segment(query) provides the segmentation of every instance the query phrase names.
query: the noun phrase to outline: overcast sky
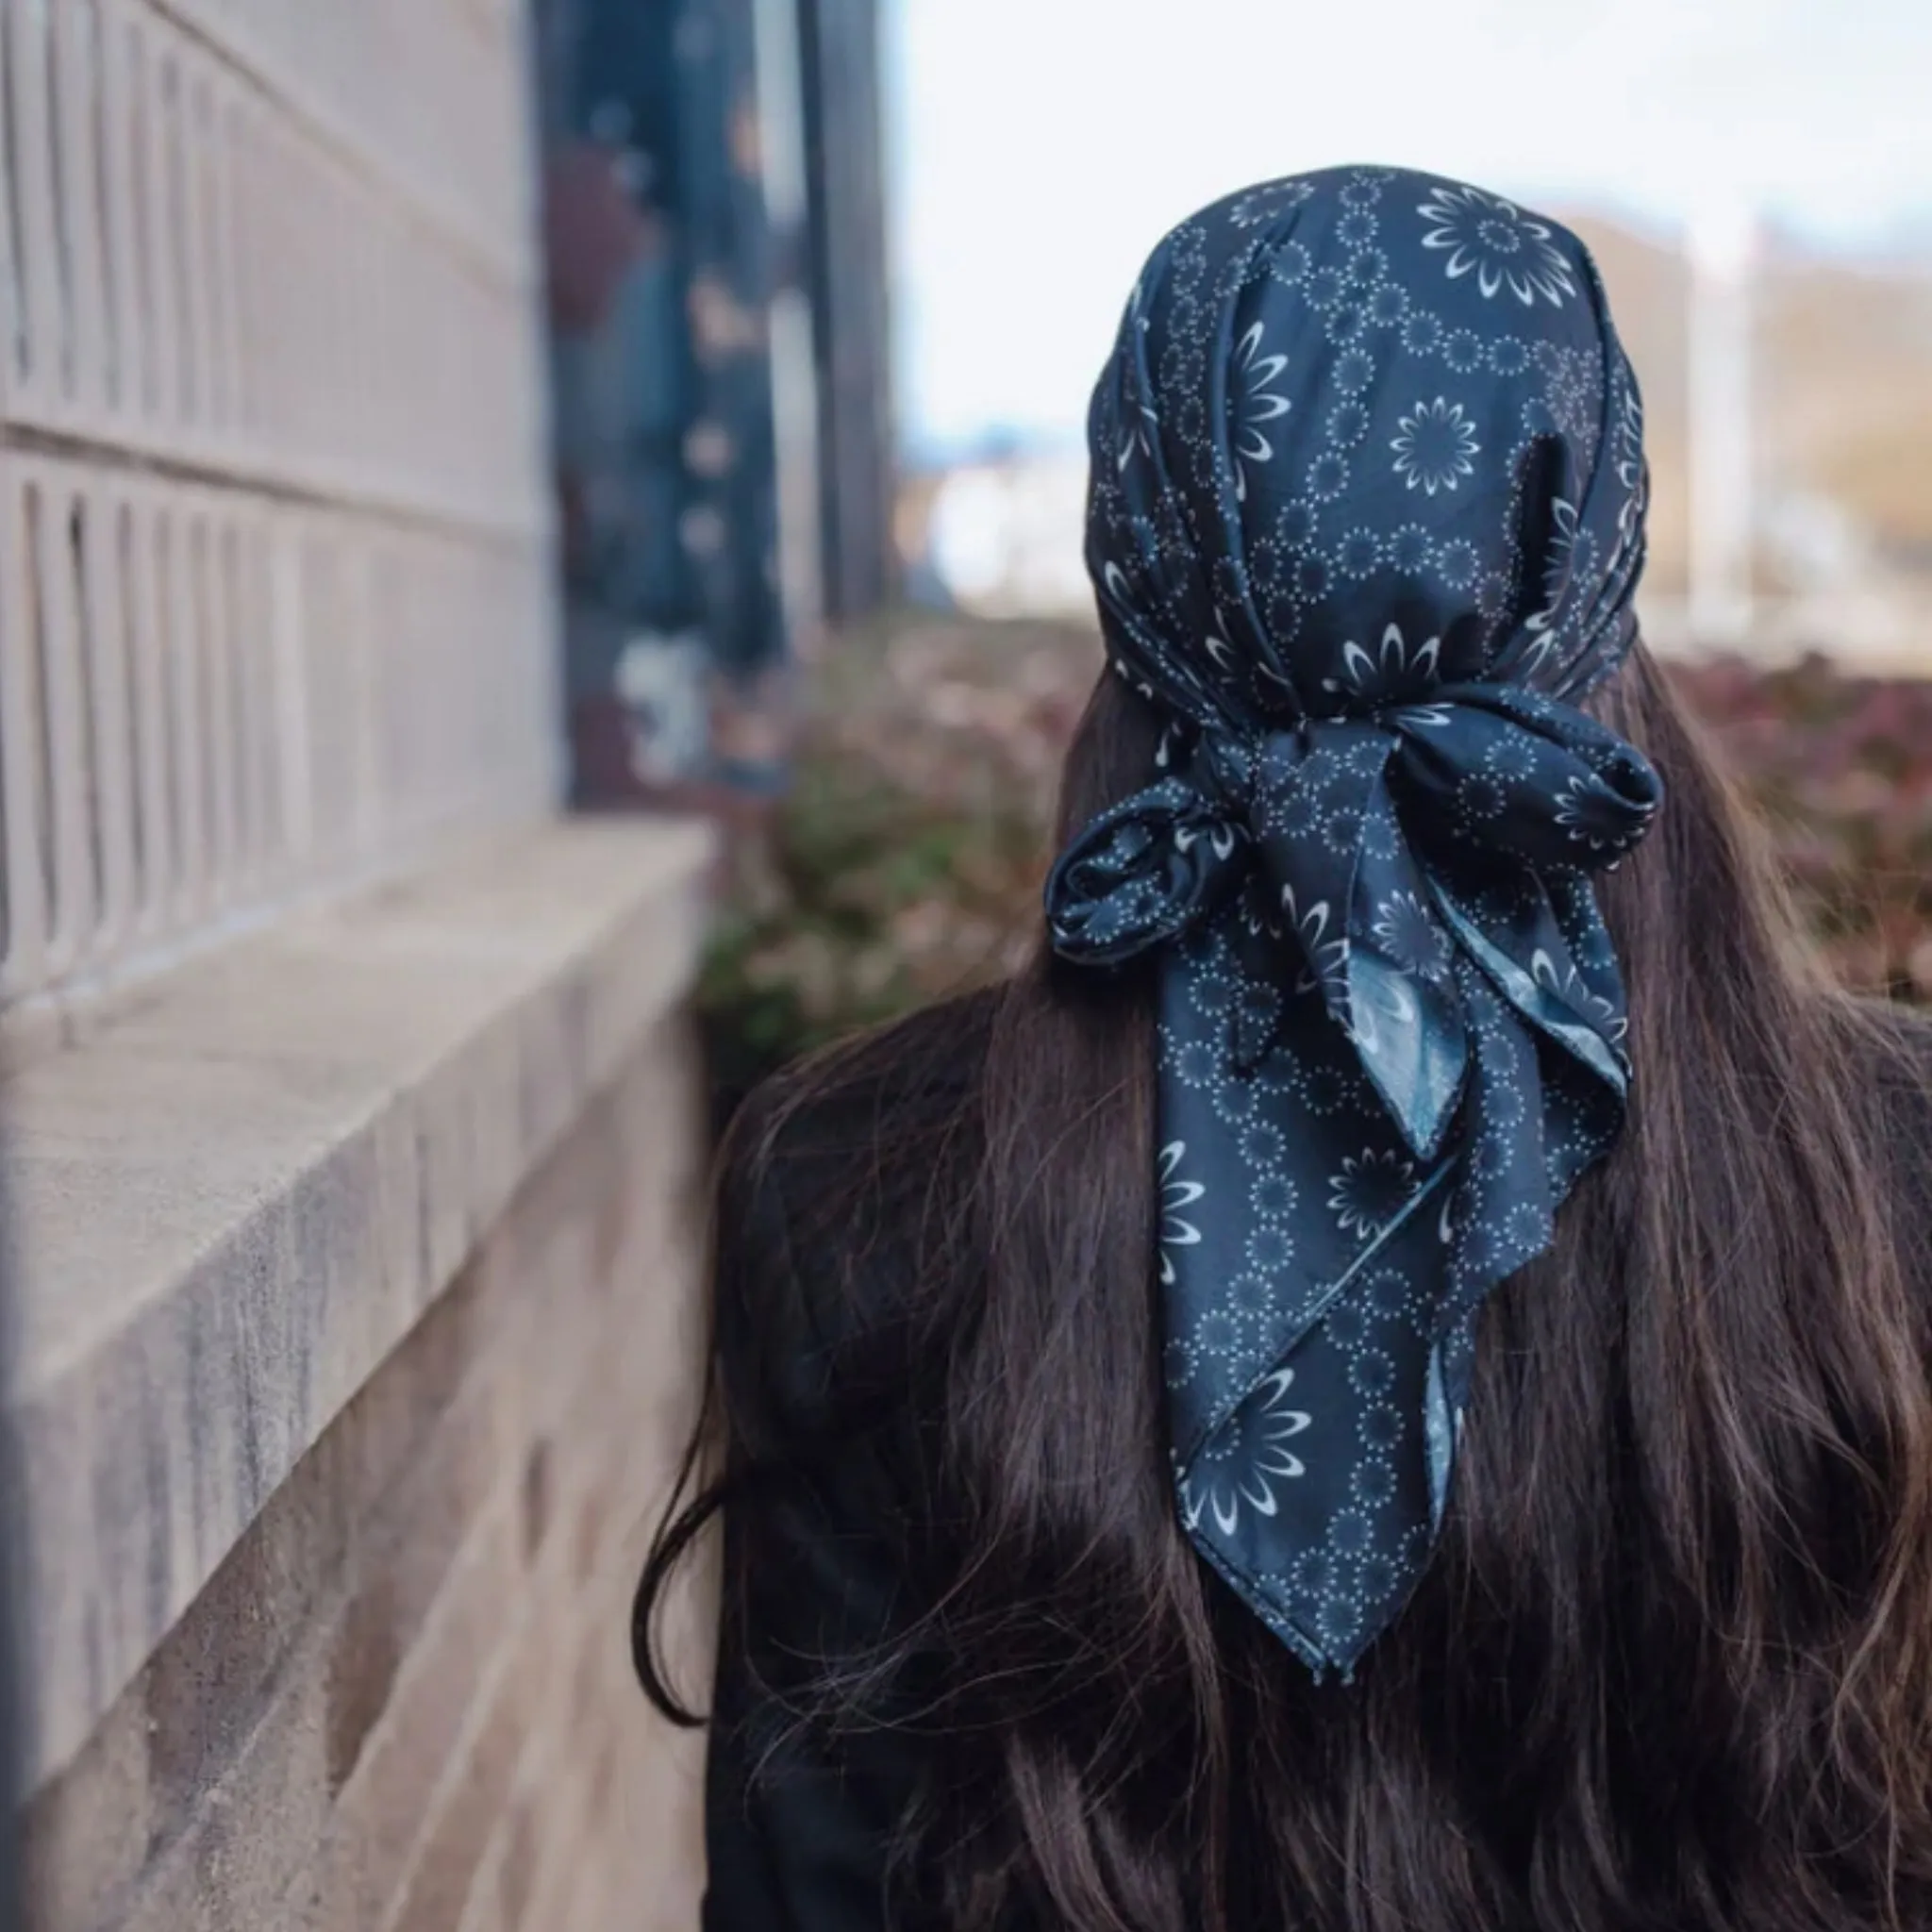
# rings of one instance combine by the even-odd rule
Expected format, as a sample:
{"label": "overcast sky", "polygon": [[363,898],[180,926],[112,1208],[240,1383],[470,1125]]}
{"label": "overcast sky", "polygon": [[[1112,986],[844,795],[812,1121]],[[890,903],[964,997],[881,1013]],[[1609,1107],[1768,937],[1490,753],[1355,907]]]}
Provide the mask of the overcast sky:
{"label": "overcast sky", "polygon": [[1077,431],[1088,390],[1141,258],[1173,221],[1243,182],[1341,161],[1387,161],[1466,177],[1531,202],[1564,202],[1672,228],[1699,203],[1742,193],[1773,218],[1849,248],[1932,234],[1932,0],[885,0],[893,117],[891,181],[902,407],[914,442],[969,438],[996,424],[1046,433]]}

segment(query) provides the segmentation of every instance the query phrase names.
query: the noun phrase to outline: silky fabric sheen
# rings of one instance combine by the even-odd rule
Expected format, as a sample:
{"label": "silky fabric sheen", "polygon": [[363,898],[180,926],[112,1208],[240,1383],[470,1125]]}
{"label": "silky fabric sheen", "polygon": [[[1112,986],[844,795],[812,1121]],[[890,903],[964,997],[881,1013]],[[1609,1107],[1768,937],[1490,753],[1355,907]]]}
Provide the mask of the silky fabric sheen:
{"label": "silky fabric sheen", "polygon": [[1573,701],[1617,667],[1633,642],[1647,491],[1640,398],[1587,250],[1569,231],[1475,188],[1386,169],[1352,167],[1261,185],[1208,208],[1165,238],[1140,278],[1091,406],[1088,559],[1113,668],[1167,718],[1156,781],[1080,831],[1052,871],[1045,908],[1056,950],[1099,971],[1150,952],[1159,964],[1158,1246],[1171,1454],[1180,1519],[1202,1556],[1314,1672],[1348,1671],[1413,1591],[1448,1502],[1484,1294],[1549,1245],[1557,1207],[1621,1129],[1629,1078],[1624,987],[1590,880],[1643,835],[1661,795],[1648,763]]}

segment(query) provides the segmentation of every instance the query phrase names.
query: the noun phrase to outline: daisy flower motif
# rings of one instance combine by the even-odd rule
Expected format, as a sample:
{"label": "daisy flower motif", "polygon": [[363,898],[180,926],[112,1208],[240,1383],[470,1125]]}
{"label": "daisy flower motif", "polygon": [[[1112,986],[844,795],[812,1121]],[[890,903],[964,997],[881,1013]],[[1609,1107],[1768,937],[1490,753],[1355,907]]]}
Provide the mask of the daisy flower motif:
{"label": "daisy flower motif", "polygon": [[1227,1422],[1209,1439],[1180,1483],[1186,1527],[1196,1530],[1209,1517],[1222,1535],[1234,1534],[1245,1510],[1266,1518],[1279,1512],[1278,1484],[1306,1474],[1306,1464],[1287,1445],[1311,1425],[1313,1416],[1291,1407],[1289,1397],[1294,1379],[1293,1368],[1283,1368],[1267,1376]]}
{"label": "daisy flower motif", "polygon": [[1391,1222],[1414,1191],[1414,1170],[1412,1164],[1396,1153],[1365,1149],[1358,1156],[1344,1158],[1340,1173],[1330,1176],[1328,1205],[1341,1232],[1373,1239]]}
{"label": "daisy flower motif", "polygon": [[1164,1285],[1172,1286],[1176,1278],[1171,1250],[1201,1243],[1200,1230],[1180,1214],[1202,1198],[1206,1191],[1203,1184],[1176,1176],[1186,1151],[1185,1143],[1174,1141],[1162,1149],[1158,1157],[1158,1171],[1159,1224],[1158,1233],[1160,1279]]}
{"label": "daisy flower motif", "polygon": [[1399,624],[1391,623],[1384,630],[1378,653],[1374,657],[1356,641],[1345,641],[1342,648],[1342,672],[1340,677],[1323,679],[1323,689],[1366,701],[1386,702],[1437,682],[1441,637],[1432,637],[1410,647]]}
{"label": "daisy flower motif", "polygon": [[1574,579],[1586,575],[1588,566],[1594,560],[1588,535],[1581,529],[1579,508],[1560,496],[1552,503],[1552,522],[1544,561],[1541,608],[1527,620],[1528,630],[1544,634],[1555,625],[1558,610]]}
{"label": "daisy flower motif", "polygon": [[1246,500],[1250,466],[1272,461],[1275,453],[1274,441],[1264,426],[1290,413],[1291,400],[1272,388],[1288,365],[1286,354],[1261,354],[1265,325],[1257,321],[1244,333],[1237,348],[1234,366],[1236,393],[1229,401],[1233,415],[1236,493],[1239,500]]}
{"label": "daisy flower motif", "polygon": [[1348,941],[1339,921],[1332,921],[1328,902],[1320,900],[1304,910],[1297,904],[1292,885],[1281,888],[1282,910],[1300,943],[1307,965],[1297,985],[1297,991],[1308,991],[1319,983],[1331,982],[1340,975],[1347,960]]}
{"label": "daisy flower motif", "polygon": [[1387,954],[1397,964],[1425,979],[1436,980],[1446,971],[1451,956],[1450,944],[1438,921],[1415,892],[1405,890],[1396,891],[1378,906],[1371,930]]}
{"label": "daisy flower motif", "polygon": [[1153,407],[1143,404],[1130,413],[1122,429],[1116,460],[1118,469],[1124,473],[1138,455],[1151,458],[1154,448],[1154,438],[1158,428],[1158,418]]}
{"label": "daisy flower motif", "polygon": [[1522,212],[1513,204],[1474,188],[1444,185],[1437,189],[1417,209],[1429,226],[1424,236],[1424,247],[1446,254],[1445,272],[1452,280],[1474,275],[1482,295],[1492,299],[1507,292],[1526,308],[1542,299],[1557,308],[1578,293],[1573,267],[1555,244],[1550,226]]}
{"label": "daisy flower motif", "polygon": [[1601,808],[1607,802],[1621,810],[1621,803],[1599,777],[1593,774],[1570,776],[1557,795],[1554,813],[1555,823],[1565,829],[1570,841],[1597,853],[1621,850],[1629,841],[1621,824],[1607,830],[1604,825]]}
{"label": "daisy flower motif", "polygon": [[1474,474],[1474,458],[1482,449],[1461,404],[1451,404],[1440,395],[1431,402],[1419,403],[1409,414],[1399,419],[1399,432],[1390,444],[1395,455],[1394,469],[1411,491],[1421,487],[1431,498],[1442,491],[1455,491],[1463,479]]}

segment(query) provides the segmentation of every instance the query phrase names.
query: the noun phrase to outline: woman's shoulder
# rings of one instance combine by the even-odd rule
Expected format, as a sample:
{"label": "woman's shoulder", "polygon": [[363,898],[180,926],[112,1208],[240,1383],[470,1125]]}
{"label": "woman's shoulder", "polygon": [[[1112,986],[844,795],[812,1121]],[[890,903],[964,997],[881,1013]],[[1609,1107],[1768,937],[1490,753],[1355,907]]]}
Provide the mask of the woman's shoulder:
{"label": "woman's shoulder", "polygon": [[939,1003],[766,1080],[742,1105],[724,1138],[714,1212],[716,1308],[722,1366],[745,1403],[800,1426],[819,1424],[834,1396],[845,1407],[871,1391],[881,1396],[918,1370],[909,1335],[940,1249],[957,1262],[963,1235],[962,1218],[979,1159],[978,1085],[998,993],[994,990]]}

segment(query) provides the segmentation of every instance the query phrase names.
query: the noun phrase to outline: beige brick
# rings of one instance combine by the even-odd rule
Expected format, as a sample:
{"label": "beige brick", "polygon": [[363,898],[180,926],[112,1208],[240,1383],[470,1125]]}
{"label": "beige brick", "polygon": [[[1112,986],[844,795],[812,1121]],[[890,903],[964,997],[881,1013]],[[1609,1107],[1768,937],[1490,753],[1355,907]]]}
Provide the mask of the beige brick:
{"label": "beige brick", "polygon": [[531,1674],[521,1654],[508,1660],[454,1768],[454,1784],[423,1845],[406,1890],[388,1923],[394,1932],[455,1932],[467,1904],[478,1857],[505,1806],[532,1709]]}
{"label": "beige brick", "polygon": [[511,1191],[555,1151],[595,1093],[626,1075],[688,973],[700,916],[699,867],[708,841],[694,828],[573,825],[536,828],[397,888],[291,920],[174,973],[83,1040],[5,1072],[7,1244],[31,1258],[5,1392],[17,1468],[37,1507],[24,1520],[24,1638],[34,1659],[20,1711],[26,1775],[35,1788],[69,1765],[280,1488],[438,1296],[486,1229],[506,1219]]}
{"label": "beige brick", "polygon": [[148,1780],[148,1738],[139,1694],[127,1696],[67,1770],[35,1796],[24,1818],[22,1838],[27,1922],[35,1928],[90,1928],[115,1923],[147,1858],[153,1828]]}
{"label": "beige brick", "polygon": [[[649,1711],[627,1663],[628,1598],[691,1407],[700,1325],[675,1305],[696,1298],[694,1251],[675,1245],[689,1156],[674,1156],[689,1066],[666,1037],[636,1054],[617,1086],[594,1097],[551,1160],[513,1197],[455,1281],[300,1461],[63,1776],[44,1790],[29,1817],[29,1850],[43,1932],[505,1932],[525,1925],[550,1932],[689,1932],[696,1922],[700,1740],[675,1735]],[[697,1612],[673,1639],[700,1683],[706,1618]],[[471,1120],[465,1159],[491,1163],[490,1125]]]}
{"label": "beige brick", "polygon": [[456,1755],[473,1708],[503,1644],[507,1607],[514,1603],[520,1577],[517,1525],[507,1506],[487,1517],[419,1640],[403,1662],[389,1707],[371,1734],[360,1762],[341,1793],[308,1870],[291,1894],[282,1923],[321,1932],[371,1932],[403,1884],[434,1792]]}

